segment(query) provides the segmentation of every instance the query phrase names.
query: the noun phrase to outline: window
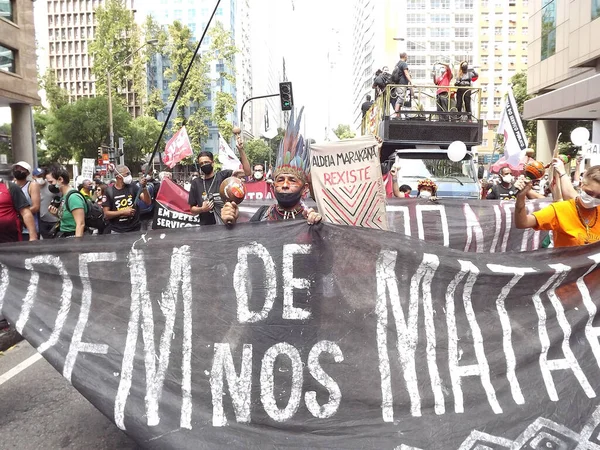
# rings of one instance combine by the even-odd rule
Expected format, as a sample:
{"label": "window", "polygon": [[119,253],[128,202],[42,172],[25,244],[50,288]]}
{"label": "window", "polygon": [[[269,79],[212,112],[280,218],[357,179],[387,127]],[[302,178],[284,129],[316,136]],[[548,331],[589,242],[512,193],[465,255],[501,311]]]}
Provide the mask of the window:
{"label": "window", "polygon": [[473,49],[473,43],[471,42],[455,42],[455,50],[458,51],[471,52]]}
{"label": "window", "polygon": [[427,49],[425,44],[411,41],[407,41],[407,50],[412,51],[426,51]]}
{"label": "window", "polygon": [[426,15],[424,14],[414,13],[410,13],[406,15],[406,19],[407,23],[411,24],[418,23],[426,23]]}
{"label": "window", "polygon": [[465,14],[459,13],[461,14],[455,14],[455,23],[473,23],[473,15],[471,14]]}
{"label": "window", "polygon": [[411,66],[427,65],[427,57],[423,55],[416,55],[418,56],[413,56],[410,58],[410,62]]}
{"label": "window", "polygon": [[410,38],[420,37],[424,37],[426,36],[426,32],[425,28],[408,28],[407,31],[407,36]]}
{"label": "window", "polygon": [[[541,59],[544,60],[555,54],[556,48],[556,0],[544,0],[543,4],[544,4],[542,11],[542,26],[541,49]],[[523,33],[525,33],[525,28],[523,28]]]}
{"label": "window", "polygon": [[190,30],[193,36],[194,34],[195,36],[196,28],[196,24],[194,23],[188,23],[188,27]]}
{"label": "window", "polygon": [[181,20],[182,16],[182,10],[177,9],[175,10],[174,11],[174,19],[177,20]]}
{"label": "window", "polygon": [[431,14],[430,17],[431,23],[450,23],[450,15],[448,14]]}
{"label": "window", "polygon": [[450,8],[450,4],[449,0],[431,0],[431,8],[434,9],[448,9]]}
{"label": "window", "polygon": [[494,97],[494,105],[495,107],[499,107],[500,106],[502,101],[502,97]]}
{"label": "window", "polygon": [[450,35],[451,29],[447,27],[433,27],[435,28],[431,28],[430,35],[432,37],[439,38],[446,37],[450,37]]}
{"label": "window", "polygon": [[430,45],[432,51],[449,51],[450,49],[450,42],[446,41],[432,41],[431,40]]}
{"label": "window", "polygon": [[196,9],[188,9],[188,19],[195,18],[196,14]]}
{"label": "window", "polygon": [[2,46],[0,44],[0,71],[16,73],[16,67],[15,63],[16,55],[16,51]]}
{"label": "window", "polygon": [[473,0],[456,0],[456,9],[473,9],[474,4]]}
{"label": "window", "polygon": [[501,35],[502,35],[502,27],[495,27],[495,34],[496,36]]}
{"label": "window", "polygon": [[468,37],[472,37],[473,33],[472,28],[466,27],[456,27],[455,30],[455,37],[460,37],[464,38]]}
{"label": "window", "polygon": [[592,0],[592,6],[591,19],[594,20],[600,17],[600,0]]}
{"label": "window", "polygon": [[12,21],[14,22],[13,11],[13,0],[0,0],[0,17],[1,17],[7,20]]}
{"label": "window", "polygon": [[411,10],[418,9],[425,9],[426,7],[426,0],[407,0],[407,9]]}
{"label": "window", "polygon": [[411,72],[411,77],[417,79],[423,79],[427,78],[427,72],[429,72],[425,69],[412,69]]}

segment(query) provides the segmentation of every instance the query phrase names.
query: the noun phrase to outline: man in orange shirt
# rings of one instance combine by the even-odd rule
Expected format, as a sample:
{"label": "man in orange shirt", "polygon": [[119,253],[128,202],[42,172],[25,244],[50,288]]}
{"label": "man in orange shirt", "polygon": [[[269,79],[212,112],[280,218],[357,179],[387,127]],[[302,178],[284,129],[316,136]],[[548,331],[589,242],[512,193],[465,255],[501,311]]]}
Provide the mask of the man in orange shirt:
{"label": "man in orange shirt", "polygon": [[[531,214],[527,214],[525,207],[525,200],[527,193],[531,188],[531,182],[521,178],[515,184],[515,188],[519,189],[517,196],[515,208],[515,224],[517,228],[532,228],[536,230],[553,230],[554,247],[563,247],[584,245],[600,241],[600,223],[598,219],[600,208],[600,165],[589,168],[586,172],[581,185],[581,194],[573,199],[557,202]],[[567,176],[563,172],[560,177]]]}

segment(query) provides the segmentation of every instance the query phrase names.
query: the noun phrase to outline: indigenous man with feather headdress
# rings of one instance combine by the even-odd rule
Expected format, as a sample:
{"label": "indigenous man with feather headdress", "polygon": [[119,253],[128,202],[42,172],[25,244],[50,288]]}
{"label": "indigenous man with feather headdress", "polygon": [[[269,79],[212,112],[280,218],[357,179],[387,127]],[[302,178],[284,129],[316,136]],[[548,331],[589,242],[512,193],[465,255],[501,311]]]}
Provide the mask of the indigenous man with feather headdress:
{"label": "indigenous man with feather headdress", "polygon": [[[316,224],[322,220],[322,216],[311,208],[307,208],[302,199],[309,193],[309,175],[310,171],[309,158],[309,149],[302,136],[299,132],[303,109],[301,109],[296,120],[293,114],[289,121],[285,136],[280,145],[278,153],[276,167],[273,174],[273,182],[274,192],[277,203],[261,207],[250,220],[251,222],[260,221],[275,221],[302,218],[306,218],[309,224]],[[221,217],[225,223],[235,223],[238,217],[238,209],[237,204],[230,202],[225,204],[221,212]]]}

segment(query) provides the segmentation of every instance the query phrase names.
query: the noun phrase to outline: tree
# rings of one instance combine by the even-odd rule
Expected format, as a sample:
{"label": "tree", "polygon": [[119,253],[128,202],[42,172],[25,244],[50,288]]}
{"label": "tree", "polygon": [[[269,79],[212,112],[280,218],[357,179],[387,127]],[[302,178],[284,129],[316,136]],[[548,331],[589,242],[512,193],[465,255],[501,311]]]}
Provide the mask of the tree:
{"label": "tree", "polygon": [[[195,58],[187,79],[183,87],[175,109],[176,114],[173,120],[173,127],[171,131],[174,133],[185,124],[193,148],[200,148],[201,141],[208,137],[208,125],[204,122],[211,117],[206,107],[200,106],[207,100],[207,93],[210,89],[210,81],[208,77],[209,67],[205,58]],[[188,66],[194,54],[195,49],[192,32],[187,26],[183,26],[180,21],[174,21],[168,28],[169,40],[165,49],[165,55],[168,59],[169,65],[164,74],[165,78],[172,80],[169,85],[170,93],[169,99],[173,101],[182,82]],[[186,121],[186,107],[190,107],[190,114]]]}
{"label": "tree", "polygon": [[89,52],[94,58],[92,71],[96,78],[96,92],[101,95],[107,95],[107,75],[110,71],[111,77],[113,103],[120,101],[123,105],[125,100],[119,93],[132,90],[137,98],[144,98],[146,90],[145,66],[147,59],[144,54],[146,48],[140,49],[140,30],[134,19],[133,11],[126,8],[124,0],[107,0],[104,6],[98,6],[95,11],[96,25],[93,39],[89,44]]}
{"label": "tree", "polygon": [[[96,97],[94,98],[83,98],[73,103],[64,106],[53,113],[45,129],[45,140],[47,144],[47,149],[43,155],[45,160],[62,162],[64,163],[73,158],[80,162],[84,158],[96,158],[98,149],[105,141],[109,129],[108,116],[108,101],[106,97]],[[126,136],[131,121],[131,117],[125,108],[118,104],[113,104],[113,121],[116,135]]]}
{"label": "tree", "polygon": [[48,102],[50,111],[54,111],[69,103],[69,95],[67,91],[59,86],[56,80],[55,72],[51,69],[47,69],[46,73],[39,79],[41,89],[45,90],[47,102]]}
{"label": "tree", "polygon": [[210,60],[217,62],[218,73],[219,77],[217,81],[220,90],[216,93],[215,105],[213,113],[213,122],[216,123],[220,133],[227,142],[231,141],[233,124],[231,116],[235,109],[236,101],[232,95],[222,90],[226,81],[235,85],[235,63],[234,59],[235,55],[238,51],[234,44],[233,38],[230,32],[225,30],[221,22],[216,22],[209,32],[210,39],[209,56]]}
{"label": "tree", "polygon": [[[144,116],[139,116],[131,121],[128,128],[125,132],[125,143],[124,148],[125,158],[125,162],[132,167],[137,167],[146,161],[146,155],[151,154],[160,133],[162,125],[159,121],[152,117]],[[158,147],[164,147],[164,140]]]}
{"label": "tree", "polygon": [[[12,152],[9,143],[9,141],[4,139],[5,138],[0,138],[0,154],[6,154],[8,159],[12,162]],[[11,138],[11,128],[12,128],[10,123],[6,123],[4,124],[0,124],[0,135],[5,135]]]}
{"label": "tree", "polygon": [[350,139],[355,137],[356,135],[355,133],[351,131],[351,129],[349,125],[345,125],[339,124],[333,131],[338,138],[341,139]]}
{"label": "tree", "polygon": [[285,135],[285,129],[283,128],[278,128],[277,130],[277,134],[274,138],[270,140],[270,145],[274,155],[277,155],[281,141],[282,141]]}
{"label": "tree", "polygon": [[270,161],[272,150],[269,146],[264,140],[260,139],[255,139],[244,142],[244,149],[251,165],[258,164],[263,164]]}
{"label": "tree", "polygon": [[157,118],[158,113],[164,110],[165,104],[162,99],[162,91],[157,88],[153,88],[148,97],[148,98],[144,112],[147,117]]}
{"label": "tree", "polygon": [[[523,113],[524,103],[535,96],[527,94],[527,71],[521,71],[513,76],[511,80],[513,92],[517,104],[520,117],[523,118]],[[528,138],[530,148],[535,148],[535,144],[537,139],[537,121],[533,120],[522,120],[524,130]]]}

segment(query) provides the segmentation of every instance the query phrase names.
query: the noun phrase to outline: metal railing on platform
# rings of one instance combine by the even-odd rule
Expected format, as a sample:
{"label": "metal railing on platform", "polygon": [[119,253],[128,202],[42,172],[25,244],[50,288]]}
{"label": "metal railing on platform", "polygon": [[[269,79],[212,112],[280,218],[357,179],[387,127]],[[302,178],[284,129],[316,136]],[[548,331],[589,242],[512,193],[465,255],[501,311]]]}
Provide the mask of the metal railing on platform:
{"label": "metal railing on platform", "polygon": [[361,128],[362,134],[370,134],[379,135],[379,124],[384,120],[400,121],[415,120],[433,122],[479,122],[481,107],[481,88],[468,87],[425,85],[391,85],[386,86],[385,90],[380,93],[363,119]]}

